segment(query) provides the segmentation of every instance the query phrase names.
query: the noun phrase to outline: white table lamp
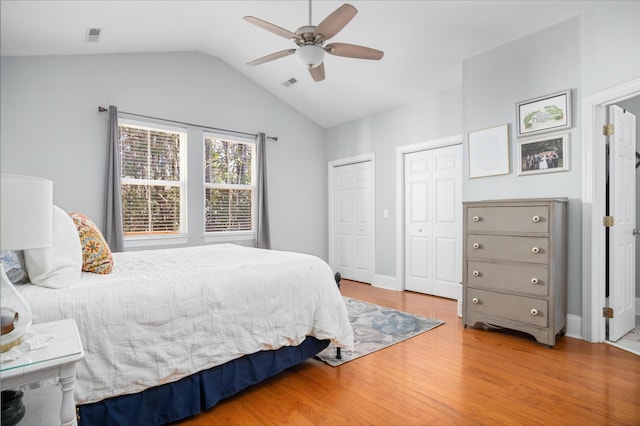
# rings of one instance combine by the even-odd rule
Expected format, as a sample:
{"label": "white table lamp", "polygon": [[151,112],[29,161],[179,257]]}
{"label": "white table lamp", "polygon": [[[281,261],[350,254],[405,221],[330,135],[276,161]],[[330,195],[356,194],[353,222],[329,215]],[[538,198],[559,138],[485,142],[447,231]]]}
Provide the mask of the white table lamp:
{"label": "white table lamp", "polygon": [[[1,174],[0,179],[0,250],[20,250],[52,246],[52,191],[53,183],[49,180],[33,177]],[[29,304],[16,289],[6,275],[4,264],[0,261],[0,291],[1,333],[0,340],[2,353],[21,343],[23,336],[32,324],[32,313]]]}

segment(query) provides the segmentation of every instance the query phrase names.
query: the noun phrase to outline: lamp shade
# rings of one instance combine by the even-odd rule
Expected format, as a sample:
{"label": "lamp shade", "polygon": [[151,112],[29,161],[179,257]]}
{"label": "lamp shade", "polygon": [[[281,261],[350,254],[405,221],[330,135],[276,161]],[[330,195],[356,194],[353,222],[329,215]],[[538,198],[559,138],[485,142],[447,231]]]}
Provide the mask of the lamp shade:
{"label": "lamp shade", "polygon": [[[52,181],[41,178],[1,174],[0,179],[0,250],[21,250],[47,247],[52,245]],[[32,324],[32,312],[29,304],[13,285],[6,274],[4,264],[0,261],[0,321],[1,325],[0,346],[0,352],[5,352],[22,343],[24,335]]]}
{"label": "lamp shade", "polygon": [[0,179],[0,250],[20,250],[52,246],[52,204],[53,184],[51,180],[35,177],[1,174]]}
{"label": "lamp shade", "polygon": [[299,47],[296,51],[296,56],[298,61],[304,66],[308,68],[313,68],[319,66],[323,61],[324,56],[325,52],[321,47],[314,45],[304,45]]}

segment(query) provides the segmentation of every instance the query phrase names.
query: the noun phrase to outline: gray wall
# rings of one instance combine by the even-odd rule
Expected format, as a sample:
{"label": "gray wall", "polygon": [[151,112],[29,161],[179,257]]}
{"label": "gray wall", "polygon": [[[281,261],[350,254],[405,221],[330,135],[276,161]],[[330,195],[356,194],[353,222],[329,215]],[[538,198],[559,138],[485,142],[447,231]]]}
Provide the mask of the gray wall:
{"label": "gray wall", "polygon": [[[507,175],[463,180],[463,196],[465,200],[501,199],[506,198],[569,197],[568,236],[569,240],[568,301],[568,313],[578,315],[581,311],[581,225],[581,174],[580,113],[577,100],[581,97],[580,44],[580,18],[576,18],[464,61],[463,72],[464,133],[506,123],[510,123],[511,173]],[[521,101],[572,88],[573,105],[573,126],[569,133],[569,171],[563,172],[518,176],[517,172],[519,140],[516,135],[516,103]]]}
{"label": "gray wall", "polygon": [[[462,88],[456,87],[428,98],[342,125],[325,130],[326,161],[331,161],[375,152],[376,173],[375,180],[375,211],[376,215],[375,230],[376,245],[375,266],[375,274],[390,277],[396,277],[395,263],[396,241],[395,229],[396,219],[396,147],[414,144],[450,136],[460,135],[462,131]],[[385,209],[389,211],[388,219],[382,216]]]}
{"label": "gray wall", "polygon": [[[433,140],[506,123],[515,124],[515,102],[570,88],[573,92],[573,127],[570,132],[570,171],[520,177],[513,171],[505,176],[475,179],[464,179],[464,199],[565,196],[570,198],[569,314],[581,315],[581,121],[580,98],[639,77],[640,2],[597,2],[577,18],[464,61],[464,85],[419,101],[323,131],[214,57],[194,54],[106,55],[87,57],[2,58],[1,79],[1,166],[4,173],[44,174],[56,182],[54,199],[64,208],[83,211],[102,220],[102,203],[106,117],[95,112],[97,105],[117,104],[121,109],[251,132],[263,131],[280,137],[280,142],[269,144],[268,160],[274,247],[325,255],[327,251],[327,161],[369,153],[376,153],[376,275],[396,276],[395,263],[395,147]],[[511,127],[511,162],[514,166],[518,141]],[[389,218],[382,218],[382,210],[389,209]]]}
{"label": "gray wall", "polygon": [[[98,105],[116,105],[120,110],[210,126],[254,133],[262,131],[280,138],[278,142],[269,141],[267,147],[272,243],[274,248],[315,254],[326,259],[326,167],[321,160],[324,156],[322,129],[217,58],[197,53],[136,54],[76,56],[2,57],[0,79],[2,93],[0,115],[1,126],[0,163],[1,172],[41,176],[54,181],[54,202],[66,210],[83,212],[93,218],[99,226],[103,225],[107,115],[97,112]],[[197,132],[189,135],[189,245],[202,244],[202,158],[201,137]]]}
{"label": "gray wall", "polygon": [[[581,316],[582,306],[581,258],[582,244],[581,194],[582,189],[581,108],[580,98],[640,77],[640,24],[640,2],[608,1],[592,4],[581,16],[469,59],[463,64],[462,127],[458,128],[459,123],[442,127],[438,119],[430,120],[419,103],[333,128],[326,132],[327,159],[331,160],[375,150],[378,163],[391,160],[378,154],[389,155],[392,147],[485,128],[507,123],[511,124],[511,171],[509,175],[469,180],[466,173],[463,182],[463,196],[465,200],[522,197],[569,197],[569,280],[568,313]],[[570,171],[541,175],[518,176],[515,170],[518,141],[515,135],[515,102],[572,88],[573,125],[569,140]],[[377,174],[376,272],[394,276],[395,229],[390,224],[397,219],[391,214],[386,223],[379,213],[386,207],[392,213],[395,187],[394,172]],[[413,125],[421,119],[425,120],[423,128],[412,134]],[[444,124],[458,118],[458,110],[454,108]],[[459,98],[448,92],[449,107]],[[443,96],[426,101],[443,102]],[[383,132],[387,140],[378,137],[379,130]],[[436,105],[434,111],[446,111]],[[467,149],[465,141],[465,165]]]}
{"label": "gray wall", "polygon": [[581,18],[582,25],[581,38],[583,96],[588,96],[640,77],[640,11],[640,1],[599,1],[584,12]]}

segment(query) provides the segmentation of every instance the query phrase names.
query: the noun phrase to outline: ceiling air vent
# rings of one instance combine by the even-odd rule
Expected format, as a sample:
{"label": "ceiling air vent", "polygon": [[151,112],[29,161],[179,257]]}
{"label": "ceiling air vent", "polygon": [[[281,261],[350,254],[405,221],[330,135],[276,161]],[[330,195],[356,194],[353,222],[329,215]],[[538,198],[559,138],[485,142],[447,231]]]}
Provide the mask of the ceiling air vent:
{"label": "ceiling air vent", "polygon": [[85,42],[98,42],[100,38],[101,32],[101,28],[88,28],[86,34]]}
{"label": "ceiling air vent", "polygon": [[297,79],[296,79],[292,77],[283,83],[283,84],[285,87],[289,87],[294,84],[298,82]]}

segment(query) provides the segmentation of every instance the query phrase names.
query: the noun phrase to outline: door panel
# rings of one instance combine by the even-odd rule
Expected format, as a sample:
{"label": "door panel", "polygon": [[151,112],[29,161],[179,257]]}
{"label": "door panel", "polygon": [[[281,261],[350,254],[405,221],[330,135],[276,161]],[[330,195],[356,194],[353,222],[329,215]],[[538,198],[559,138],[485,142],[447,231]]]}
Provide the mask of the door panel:
{"label": "door panel", "polygon": [[453,262],[456,258],[455,248],[456,244],[456,240],[453,238],[436,238],[436,248],[435,252],[436,258],[436,262],[437,280],[445,283],[454,281],[456,277],[455,274],[456,268],[460,265],[454,265]]}
{"label": "door panel", "polygon": [[635,327],[635,237],[633,233],[636,226],[635,150],[636,146],[635,123],[635,116],[619,107],[614,105],[609,107],[609,121],[614,124],[614,133],[609,139],[609,186],[609,201],[610,215],[614,217],[614,226],[609,228],[609,286],[610,290],[608,304],[613,310],[614,317],[609,320],[608,340],[615,341]]}
{"label": "door panel", "polygon": [[461,145],[447,147],[406,154],[404,161],[404,197],[405,215],[404,220],[405,236],[405,289],[450,298],[457,298],[459,285],[461,278],[461,169]]}
{"label": "door panel", "polygon": [[410,251],[409,256],[411,256],[409,264],[410,268],[409,275],[413,278],[415,282],[412,288],[408,288],[409,290],[426,292],[430,289],[426,285],[422,286],[420,280],[428,281],[429,275],[428,262],[424,262],[428,257],[430,252],[429,247],[430,239],[423,237],[412,237],[410,243]]}
{"label": "door panel", "polygon": [[372,279],[373,261],[373,208],[373,182],[371,161],[333,167],[333,212],[334,234],[333,255],[335,272],[340,272],[344,278],[370,283]]}

